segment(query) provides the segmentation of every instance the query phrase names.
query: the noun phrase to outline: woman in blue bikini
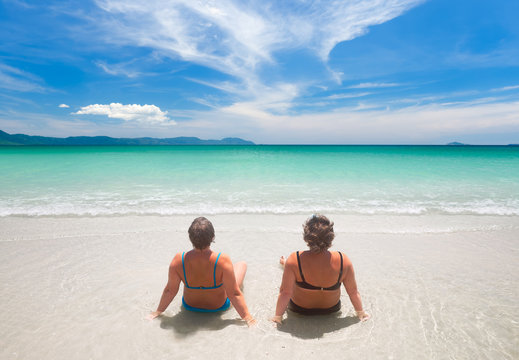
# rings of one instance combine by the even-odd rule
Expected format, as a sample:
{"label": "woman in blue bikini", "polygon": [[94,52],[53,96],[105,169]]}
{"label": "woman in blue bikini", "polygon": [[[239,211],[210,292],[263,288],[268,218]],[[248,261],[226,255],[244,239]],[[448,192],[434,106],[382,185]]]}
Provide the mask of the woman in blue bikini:
{"label": "woman in blue bikini", "polygon": [[256,322],[249,312],[243,295],[240,289],[244,279],[247,267],[245,262],[239,262],[233,265],[228,255],[214,252],[209,248],[214,239],[214,229],[210,221],[202,216],[192,222],[188,232],[194,249],[188,252],[176,254],[171,263],[169,269],[168,281],[161,298],[157,310],[149,314],[148,318],[153,319],[164,312],[178,292],[180,283],[184,283],[182,303],[187,310],[199,312],[217,312],[227,310],[231,303],[242,318],[250,326]]}
{"label": "woman in blue bikini", "polygon": [[304,239],[310,251],[292,253],[286,260],[283,256],[280,261],[284,268],[282,282],[276,308],[276,314],[271,320],[281,324],[283,314],[287,308],[294,312],[305,315],[329,314],[339,311],[341,307],[340,298],[341,283],[345,288],[360,320],[366,320],[370,317],[363,309],[360,295],[357,289],[353,267],[348,257],[340,252],[334,252],[328,251],[334,238],[333,222],[322,215],[314,215],[304,223]]}

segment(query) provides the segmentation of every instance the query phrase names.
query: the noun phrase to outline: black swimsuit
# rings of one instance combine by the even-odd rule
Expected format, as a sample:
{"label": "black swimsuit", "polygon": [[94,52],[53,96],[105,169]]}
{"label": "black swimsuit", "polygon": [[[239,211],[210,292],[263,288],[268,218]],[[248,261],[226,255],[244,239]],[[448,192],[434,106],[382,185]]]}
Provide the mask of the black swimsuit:
{"label": "black swimsuit", "polygon": [[[340,289],[342,275],[343,263],[343,257],[341,252],[339,252],[341,263],[340,270],[338,278],[337,283],[329,287],[323,287],[315,286],[306,282],[302,271],[299,253],[299,251],[295,254],[297,254],[297,258],[299,270],[302,281],[296,281],[296,285],[304,289],[317,290],[331,291],[335,290]],[[289,309],[294,312],[301,314],[308,315],[312,315],[329,314],[340,310],[341,304],[340,299],[337,304],[329,308],[304,308],[294,303],[291,298],[289,305]]]}

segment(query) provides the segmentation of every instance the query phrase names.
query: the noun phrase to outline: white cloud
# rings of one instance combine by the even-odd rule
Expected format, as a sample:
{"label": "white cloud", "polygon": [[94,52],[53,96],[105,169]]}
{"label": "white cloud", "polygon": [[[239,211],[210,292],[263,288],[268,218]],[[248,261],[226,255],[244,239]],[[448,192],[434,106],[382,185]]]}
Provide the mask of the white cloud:
{"label": "white cloud", "polygon": [[336,94],[326,97],[326,99],[335,100],[353,98],[355,98],[367,96],[371,94],[373,94],[369,92],[362,92],[364,93],[346,94]]}
{"label": "white cloud", "polygon": [[82,114],[101,115],[105,115],[111,118],[121,119],[128,122],[135,122],[143,124],[156,124],[173,125],[176,123],[167,117],[167,111],[163,112],[160,108],[154,105],[143,105],[133,104],[125,105],[118,103],[113,103],[109,104],[94,104],[83,107],[78,111],[72,114],[84,115]]}
{"label": "white cloud", "polygon": [[503,91],[507,91],[519,89],[519,85],[516,85],[512,86],[507,86],[499,88],[492,89],[491,91],[498,92]]}
{"label": "white cloud", "polygon": [[[178,58],[212,68],[235,77],[241,82],[241,87],[232,94],[254,101],[272,90],[258,76],[259,64],[274,64],[274,53],[279,50],[306,49],[314,52],[325,64],[331,50],[340,42],[353,39],[367,32],[369,26],[377,25],[397,17],[424,0],[365,0],[335,1],[325,0],[306,2],[298,0],[276,1],[255,0],[244,2],[237,0],[205,1],[177,0],[166,1],[152,0],[145,2],[138,0],[97,0],[96,4],[109,15],[104,20],[96,19],[110,35],[108,40],[118,43],[152,48],[163,55]],[[98,64],[108,72],[118,72],[104,64]],[[339,81],[340,75],[330,71],[330,76]]]}
{"label": "white cloud", "polygon": [[102,69],[107,73],[111,75],[121,75],[125,76],[129,78],[134,78],[142,74],[138,71],[129,70],[126,66],[126,64],[115,64],[109,65],[101,61],[98,61],[94,63]]}
{"label": "white cloud", "polygon": [[362,83],[355,85],[350,86],[347,88],[352,89],[356,89],[375,88],[383,88],[400,86],[402,84],[394,83],[376,83],[368,82],[366,83]]}
{"label": "white cloud", "polygon": [[237,102],[230,106],[223,108],[222,111],[235,113],[236,111],[240,112],[243,109],[248,109],[253,112],[259,114],[264,114],[261,116],[269,116],[269,114],[284,114],[289,110],[292,104],[291,101],[300,94],[300,88],[296,85],[288,83],[280,83],[270,87],[258,87],[253,95],[254,95],[253,100],[247,101]]}
{"label": "white cloud", "polygon": [[27,9],[31,9],[35,8],[35,5],[30,5],[23,1],[19,0],[7,0],[5,2],[14,4]]}
{"label": "white cloud", "polygon": [[66,104],[61,104],[57,107],[62,108],[69,108],[70,106]]}
{"label": "white cloud", "polygon": [[0,97],[3,98],[8,99],[8,101],[4,101],[6,102],[0,100],[0,106],[2,106],[1,103],[2,101],[5,105],[6,106],[10,106],[14,104],[23,104],[35,106],[37,105],[35,102],[29,99],[16,96],[14,96],[3,93],[0,92]]}
{"label": "white cloud", "polygon": [[[287,83],[277,83],[270,86],[264,85],[252,78],[249,81],[249,92],[246,100],[236,102],[237,107],[244,103],[251,104],[257,108],[261,107],[263,111],[271,111],[276,113],[288,111],[292,104],[293,99],[300,95],[303,85]],[[244,89],[235,83],[229,82],[209,82],[196,79],[188,78],[188,80],[210,87],[231,93],[240,93]],[[216,108],[218,104],[210,104],[206,99],[196,99],[195,101],[204,105]]]}
{"label": "white cloud", "polygon": [[[519,134],[519,101],[488,103],[472,101],[449,106],[440,104],[416,105],[395,109],[389,108],[383,109],[365,104],[363,109],[355,106],[342,108],[326,113],[312,113],[296,115],[275,115],[264,111],[253,103],[239,103],[229,107],[207,111],[172,111],[172,117],[191,120],[179,122],[176,127],[158,127],[152,124],[133,123],[135,126],[124,126],[114,123],[104,123],[70,119],[63,121],[47,114],[14,113],[0,109],[0,128],[10,133],[21,133],[50,136],[93,135],[104,135],[118,137],[133,137],[150,136],[154,137],[195,136],[202,138],[218,138],[235,136],[261,143],[310,144],[441,144],[469,137],[484,139],[493,134],[499,134],[500,142],[504,144],[517,142]],[[108,111],[96,111],[104,114]]]}
{"label": "white cloud", "polygon": [[7,64],[0,63],[0,87],[8,90],[12,90],[20,92],[35,92],[42,93],[47,90],[41,84],[43,81],[38,77],[30,73],[24,71],[17,68],[6,65]]}
{"label": "white cloud", "polygon": [[205,137],[238,136],[260,143],[339,144],[425,144],[438,143],[439,139],[449,139],[462,135],[501,133],[503,141],[518,142],[512,138],[519,135],[519,101],[492,103],[488,103],[486,98],[478,101],[446,105],[438,104],[416,105],[395,109],[367,103],[356,106],[340,108],[326,113],[311,113],[296,115],[276,115],[265,111],[254,103],[238,103],[228,107],[212,111],[183,113],[194,120],[179,124],[177,131],[185,134]]}

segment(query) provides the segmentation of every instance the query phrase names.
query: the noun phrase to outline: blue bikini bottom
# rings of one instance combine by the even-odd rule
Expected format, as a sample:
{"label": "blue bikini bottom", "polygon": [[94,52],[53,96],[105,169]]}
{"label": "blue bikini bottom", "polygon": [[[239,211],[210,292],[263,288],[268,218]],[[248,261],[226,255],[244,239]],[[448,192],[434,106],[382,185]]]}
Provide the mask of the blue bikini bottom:
{"label": "blue bikini bottom", "polygon": [[228,297],[225,302],[220,308],[214,309],[209,309],[199,308],[188,305],[185,301],[183,297],[182,298],[182,303],[185,308],[190,311],[196,312],[209,313],[218,312],[227,310],[230,306],[230,301]]}

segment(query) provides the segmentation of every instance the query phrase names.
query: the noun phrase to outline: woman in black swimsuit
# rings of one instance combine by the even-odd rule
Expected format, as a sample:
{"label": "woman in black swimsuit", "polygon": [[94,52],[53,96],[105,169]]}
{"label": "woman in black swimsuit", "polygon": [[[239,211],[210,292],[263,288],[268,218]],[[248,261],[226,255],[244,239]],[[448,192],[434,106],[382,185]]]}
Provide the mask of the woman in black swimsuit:
{"label": "woman in black swimsuit", "polygon": [[282,257],[280,261],[284,268],[282,282],[276,308],[276,315],[271,319],[276,322],[281,323],[282,317],[287,307],[294,312],[307,315],[329,314],[340,310],[340,284],[344,285],[359,319],[366,320],[370,317],[363,309],[360,295],[357,289],[352,262],[341,252],[328,252],[334,238],[333,222],[322,215],[314,215],[304,223],[304,239],[309,247],[308,251],[292,253],[286,260]]}

